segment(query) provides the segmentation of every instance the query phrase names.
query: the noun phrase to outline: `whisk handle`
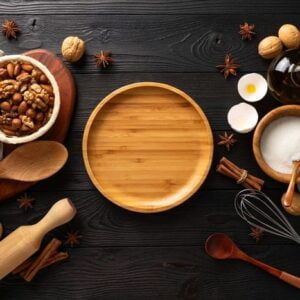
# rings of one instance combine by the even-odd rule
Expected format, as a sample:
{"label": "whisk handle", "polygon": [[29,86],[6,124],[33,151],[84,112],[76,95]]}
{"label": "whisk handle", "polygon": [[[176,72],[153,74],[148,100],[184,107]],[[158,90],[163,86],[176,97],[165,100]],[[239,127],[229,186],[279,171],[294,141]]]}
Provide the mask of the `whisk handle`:
{"label": "whisk handle", "polygon": [[282,272],[280,276],[280,279],[293,286],[299,289],[300,289],[300,278],[296,276],[290,274],[286,272]]}

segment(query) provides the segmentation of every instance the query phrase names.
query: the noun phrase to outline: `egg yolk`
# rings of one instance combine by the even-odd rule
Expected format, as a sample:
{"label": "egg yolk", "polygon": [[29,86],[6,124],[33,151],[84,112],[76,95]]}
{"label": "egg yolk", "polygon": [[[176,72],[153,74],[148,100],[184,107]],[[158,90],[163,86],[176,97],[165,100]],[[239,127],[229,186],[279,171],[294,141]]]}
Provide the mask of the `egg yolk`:
{"label": "egg yolk", "polygon": [[248,84],[246,87],[246,91],[248,94],[252,94],[256,92],[256,88],[254,84]]}

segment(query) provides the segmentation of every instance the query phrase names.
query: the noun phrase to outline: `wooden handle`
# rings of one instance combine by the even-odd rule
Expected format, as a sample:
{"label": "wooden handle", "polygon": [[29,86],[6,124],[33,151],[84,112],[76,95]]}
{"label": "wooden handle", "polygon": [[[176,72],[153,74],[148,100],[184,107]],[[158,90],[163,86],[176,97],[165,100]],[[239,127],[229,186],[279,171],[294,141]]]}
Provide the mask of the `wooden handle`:
{"label": "wooden handle", "polygon": [[240,256],[241,259],[254,265],[260,268],[276,277],[293,286],[297,288],[300,288],[300,278],[290,274],[282,271],[269,265],[262,262],[251,257],[244,253],[243,252]]}
{"label": "wooden handle", "polygon": [[44,235],[48,232],[55,228],[68,222],[74,217],[76,213],[76,209],[72,203],[68,198],[65,198],[55,203],[44,217],[44,218],[34,225],[39,234],[43,236]]}
{"label": "wooden handle", "polygon": [[294,188],[298,175],[298,170],[300,166],[300,161],[295,161],[293,165],[292,177],[291,178],[286,194],[283,201],[283,205],[286,207],[287,207],[291,206],[293,198],[294,192]]}
{"label": "wooden handle", "polygon": [[282,272],[281,277],[280,275],[280,279],[293,286],[299,289],[300,289],[300,278],[296,276],[290,274],[286,272]]}
{"label": "wooden handle", "polygon": [[76,210],[71,201],[67,198],[59,201],[54,204],[44,218],[36,224],[32,225],[22,226],[17,229],[0,242],[0,279],[1,279],[32,255],[39,249],[41,241],[45,234],[56,227],[70,221],[76,213]]}

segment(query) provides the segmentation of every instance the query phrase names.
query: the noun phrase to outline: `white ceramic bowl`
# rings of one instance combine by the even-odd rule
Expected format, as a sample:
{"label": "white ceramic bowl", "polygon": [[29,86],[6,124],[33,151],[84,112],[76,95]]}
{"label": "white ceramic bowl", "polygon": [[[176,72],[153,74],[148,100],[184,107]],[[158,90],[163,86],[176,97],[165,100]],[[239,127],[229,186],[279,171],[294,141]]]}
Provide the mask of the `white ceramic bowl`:
{"label": "white ceramic bowl", "polygon": [[18,144],[25,143],[33,141],[37,139],[46,133],[54,124],[56,120],[60,110],[60,95],[58,85],[54,77],[47,67],[37,60],[28,56],[22,55],[7,55],[0,57],[0,67],[4,63],[10,61],[23,61],[28,62],[35,66],[43,72],[49,80],[52,86],[54,95],[54,103],[52,116],[50,118],[47,123],[38,130],[29,135],[20,137],[14,136],[11,137],[6,135],[0,130],[0,142],[10,144]]}

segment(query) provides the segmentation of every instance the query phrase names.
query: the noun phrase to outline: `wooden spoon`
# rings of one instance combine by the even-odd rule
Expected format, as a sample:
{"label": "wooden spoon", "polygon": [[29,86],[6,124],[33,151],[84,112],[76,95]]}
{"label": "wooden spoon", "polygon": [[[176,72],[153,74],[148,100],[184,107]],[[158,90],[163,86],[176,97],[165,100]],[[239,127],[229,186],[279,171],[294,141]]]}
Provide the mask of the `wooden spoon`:
{"label": "wooden spoon", "polygon": [[300,160],[296,160],[294,161],[293,162],[293,167],[291,179],[286,193],[282,203],[284,207],[287,207],[291,206],[293,199],[294,192],[295,188],[296,181],[298,177],[298,172],[300,165]]}
{"label": "wooden spoon", "polygon": [[60,143],[52,141],[38,141],[26,144],[25,144],[17,148],[0,162],[0,179],[9,179],[27,182],[32,182],[45,179],[53,175],[61,169],[67,161],[68,155],[67,149]]}
{"label": "wooden spoon", "polygon": [[274,276],[295,287],[300,289],[300,278],[292,275],[286,272],[282,271],[264,263],[253,258],[249,256],[238,248],[236,244],[225,234],[220,233],[211,234],[207,239],[205,243],[205,249],[208,255],[214,258],[219,259],[239,259],[245,261],[258,267],[264,270]]}
{"label": "wooden spoon", "polygon": [[294,192],[294,193],[291,205],[290,206],[286,206],[285,207],[284,202],[286,195],[286,193],[283,194],[281,200],[283,208],[290,214],[295,216],[299,216],[300,214],[300,193],[296,192]]}

